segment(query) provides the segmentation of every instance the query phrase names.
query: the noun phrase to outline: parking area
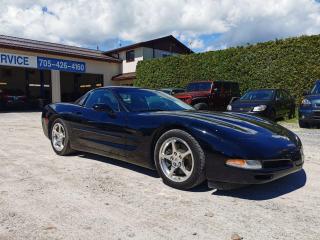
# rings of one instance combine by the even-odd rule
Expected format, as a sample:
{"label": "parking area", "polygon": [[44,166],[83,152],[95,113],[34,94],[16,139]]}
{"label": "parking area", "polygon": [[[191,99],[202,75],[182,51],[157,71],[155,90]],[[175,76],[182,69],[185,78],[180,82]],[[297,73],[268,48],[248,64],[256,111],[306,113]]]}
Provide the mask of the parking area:
{"label": "parking area", "polygon": [[42,131],[39,112],[29,112],[25,113],[0,113],[0,239],[230,239],[235,232],[244,239],[301,239],[308,240],[320,238],[320,129],[301,129],[295,124],[285,125],[300,136],[304,146],[305,158],[304,170],[272,183],[229,191],[214,191],[207,188],[205,184],[191,191],[181,191],[165,186],[156,173],[133,165],[89,154],[78,154],[66,157],[57,156],[51,148],[49,140],[45,138]]}

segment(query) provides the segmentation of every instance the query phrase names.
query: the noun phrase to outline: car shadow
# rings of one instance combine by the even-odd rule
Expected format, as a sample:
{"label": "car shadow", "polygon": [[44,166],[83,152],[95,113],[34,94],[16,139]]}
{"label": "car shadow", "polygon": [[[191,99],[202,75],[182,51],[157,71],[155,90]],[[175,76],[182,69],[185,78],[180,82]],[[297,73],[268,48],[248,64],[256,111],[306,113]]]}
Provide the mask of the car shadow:
{"label": "car shadow", "polygon": [[[275,198],[286,194],[296,190],[302,187],[306,184],[307,178],[305,171],[301,170],[302,171],[297,172],[285,177],[269,183],[256,185],[252,185],[242,188],[231,190],[222,190],[214,191],[211,195],[221,196],[232,197],[250,200],[266,200]],[[138,166],[137,165],[114,159],[102,156],[89,153],[81,153],[81,152],[74,155],[82,158],[89,159],[105,163],[114,165],[119,167],[155,178],[160,178],[157,171]],[[214,189],[209,188],[206,181],[194,188],[187,191],[194,192],[208,192]]]}
{"label": "car shadow", "polygon": [[122,161],[106,157],[89,153],[77,153],[76,156],[87,159],[89,159],[105,163],[110,164],[133,171],[152,177],[156,178],[160,178],[160,177],[156,171],[136,165]]}
{"label": "car shadow", "polygon": [[243,188],[225,191],[221,191],[223,190],[213,192],[212,195],[221,196],[232,197],[250,200],[255,200],[257,201],[273,199],[286,194],[294,191],[302,187],[306,184],[307,178],[305,171],[301,169],[301,171],[291,174],[285,177],[269,183],[256,185],[251,185]]}
{"label": "car shadow", "polygon": [[[75,154],[72,156],[77,156],[82,158],[89,159],[109,164],[123,168],[124,168],[128,170],[133,171],[149,176],[149,177],[160,178],[156,170],[152,170],[147,168],[141,167],[134,164],[128,163],[123,161],[110,158],[102,156],[89,153],[84,153],[79,152]],[[205,182],[194,188],[187,191],[196,192],[205,192],[212,191],[212,189],[208,188],[206,180]]]}

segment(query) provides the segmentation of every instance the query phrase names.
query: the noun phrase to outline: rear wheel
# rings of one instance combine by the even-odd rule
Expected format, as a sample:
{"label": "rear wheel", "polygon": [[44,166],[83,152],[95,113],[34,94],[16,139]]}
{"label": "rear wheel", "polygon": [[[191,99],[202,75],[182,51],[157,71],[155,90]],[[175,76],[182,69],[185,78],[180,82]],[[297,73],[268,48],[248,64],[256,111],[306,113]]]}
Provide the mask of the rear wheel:
{"label": "rear wheel", "polygon": [[204,103],[198,103],[192,106],[194,107],[194,108],[198,110],[208,110],[209,106],[208,108],[208,104]]}
{"label": "rear wheel", "polygon": [[184,131],[177,129],[173,129],[163,134],[158,140],[155,148],[154,155],[155,163],[158,171],[164,183],[174,188],[186,190],[197,186],[205,180],[205,155],[200,145],[191,135]]}
{"label": "rear wheel", "polygon": [[274,109],[271,109],[270,114],[270,118],[272,121],[276,121],[277,117],[276,112]]}
{"label": "rear wheel", "polygon": [[295,117],[295,108],[293,108],[293,110],[292,108],[288,114],[288,119],[291,119]]}
{"label": "rear wheel", "polygon": [[67,127],[65,123],[62,119],[56,119],[52,125],[51,132],[51,144],[53,148],[54,151],[59,155],[64,156],[62,155],[67,155],[73,152],[73,151],[70,146],[70,142],[69,133]]}
{"label": "rear wheel", "polygon": [[299,127],[302,128],[309,128],[309,124],[304,121],[300,120],[299,121]]}

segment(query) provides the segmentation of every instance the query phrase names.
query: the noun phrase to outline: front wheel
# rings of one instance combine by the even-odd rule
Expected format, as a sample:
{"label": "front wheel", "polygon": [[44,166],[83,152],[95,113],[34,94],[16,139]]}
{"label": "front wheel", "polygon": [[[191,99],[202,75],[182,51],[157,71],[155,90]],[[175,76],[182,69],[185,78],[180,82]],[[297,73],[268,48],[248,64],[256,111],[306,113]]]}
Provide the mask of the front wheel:
{"label": "front wheel", "polygon": [[288,115],[288,119],[292,119],[295,118],[295,108],[293,108],[289,111]]}
{"label": "front wheel", "polygon": [[192,106],[197,110],[208,110],[209,108],[208,104],[204,103],[198,103]]}
{"label": "front wheel", "polygon": [[185,190],[195,187],[205,180],[205,155],[200,145],[191,135],[184,131],[177,129],[173,129],[163,134],[158,140],[155,148],[154,155],[155,163],[158,171],[164,183],[174,188]]}
{"label": "front wheel", "polygon": [[51,144],[53,148],[53,149],[57,154],[62,156],[67,155],[73,152],[73,151],[70,146],[70,142],[69,133],[67,127],[65,123],[62,119],[56,119],[52,125],[51,132]]}
{"label": "front wheel", "polygon": [[309,124],[304,121],[300,120],[299,121],[299,127],[302,128],[309,128]]}

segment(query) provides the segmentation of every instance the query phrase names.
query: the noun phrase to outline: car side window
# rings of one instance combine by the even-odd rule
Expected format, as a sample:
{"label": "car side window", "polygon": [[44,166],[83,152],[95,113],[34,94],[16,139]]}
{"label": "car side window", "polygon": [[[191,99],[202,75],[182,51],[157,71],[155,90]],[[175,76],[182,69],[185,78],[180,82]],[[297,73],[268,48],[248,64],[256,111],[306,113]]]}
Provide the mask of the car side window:
{"label": "car side window", "polygon": [[231,95],[231,83],[229,82],[225,82],[223,85],[225,93],[224,91],[224,93],[230,95]]}
{"label": "car side window", "polygon": [[222,82],[215,82],[213,87],[214,91],[217,95],[220,95],[222,92],[222,87],[223,89]]}
{"label": "car side window", "polygon": [[240,93],[239,87],[238,83],[233,83],[232,86],[232,90],[231,88],[232,94],[233,95],[239,95]]}
{"label": "car side window", "polygon": [[85,103],[85,107],[90,108],[91,108],[96,104],[105,104],[112,108],[115,111],[119,111],[119,105],[118,101],[112,92],[108,90],[104,89],[100,89],[92,92],[88,97],[86,102]]}
{"label": "car side window", "polygon": [[277,101],[282,100],[282,96],[281,91],[278,90],[276,91],[275,100],[279,100]]}

